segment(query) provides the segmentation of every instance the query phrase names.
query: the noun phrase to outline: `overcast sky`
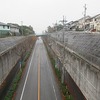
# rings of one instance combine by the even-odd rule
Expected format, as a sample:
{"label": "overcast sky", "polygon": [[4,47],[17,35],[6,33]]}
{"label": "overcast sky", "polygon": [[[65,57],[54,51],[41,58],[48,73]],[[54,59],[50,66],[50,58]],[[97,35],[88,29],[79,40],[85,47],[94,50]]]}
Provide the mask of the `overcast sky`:
{"label": "overcast sky", "polygon": [[0,3],[0,22],[9,23],[9,22],[16,23],[20,25],[21,25],[21,21],[23,21],[23,24],[26,25],[31,25],[34,29],[36,33],[40,33],[46,29],[49,25],[52,26],[57,21],[61,20],[63,15],[66,16],[67,21],[73,21],[81,18],[82,16],[83,18],[83,13],[84,9],[83,7],[86,3],[87,5],[87,15],[93,16],[99,14],[100,12],[100,0],[1,0]]}

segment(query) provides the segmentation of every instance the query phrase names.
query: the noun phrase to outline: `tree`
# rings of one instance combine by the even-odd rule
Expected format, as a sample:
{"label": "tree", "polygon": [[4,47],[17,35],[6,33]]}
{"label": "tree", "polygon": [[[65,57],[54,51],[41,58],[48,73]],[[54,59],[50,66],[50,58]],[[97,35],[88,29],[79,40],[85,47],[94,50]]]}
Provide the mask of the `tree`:
{"label": "tree", "polygon": [[35,34],[35,31],[34,31],[32,26],[30,25],[31,26],[27,26],[23,25],[25,26],[20,26],[20,33],[23,33],[23,35]]}

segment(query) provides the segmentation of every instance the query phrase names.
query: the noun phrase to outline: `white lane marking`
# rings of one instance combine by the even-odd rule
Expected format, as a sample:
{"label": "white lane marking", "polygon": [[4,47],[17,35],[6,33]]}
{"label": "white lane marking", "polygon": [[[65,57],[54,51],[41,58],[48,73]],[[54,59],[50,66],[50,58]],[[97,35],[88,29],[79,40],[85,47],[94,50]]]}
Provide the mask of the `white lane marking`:
{"label": "white lane marking", "polygon": [[[55,97],[56,100],[57,100],[57,98],[56,91],[54,86],[52,77],[51,76],[51,80],[54,93]],[[49,65],[51,64],[48,62],[49,60],[47,56],[47,63]],[[49,71],[52,76],[51,71],[49,67],[48,65]],[[46,54],[47,55],[47,52],[45,50]],[[44,44],[43,47],[45,48]]]}
{"label": "white lane marking", "polygon": [[38,100],[40,100],[40,49],[39,49],[38,62]]}
{"label": "white lane marking", "polygon": [[[52,78],[51,78],[53,90],[55,95],[55,99],[57,100],[57,97],[55,89]],[[49,71],[50,71],[50,70],[49,69]]]}
{"label": "white lane marking", "polygon": [[[55,97],[56,100],[57,100],[57,98],[56,91],[54,86],[52,77],[51,78],[51,80],[54,93]],[[50,68],[49,69],[50,65],[49,67],[48,65],[49,71],[51,75],[52,76],[52,74]],[[49,65],[48,59],[49,60],[47,57],[47,64]]]}
{"label": "white lane marking", "polygon": [[[28,70],[27,74],[23,88],[21,95],[20,100],[22,100],[25,88],[28,77],[30,69],[32,63],[34,52],[36,50],[34,50],[32,55],[31,59]],[[34,48],[37,46],[35,44],[35,47]]]}

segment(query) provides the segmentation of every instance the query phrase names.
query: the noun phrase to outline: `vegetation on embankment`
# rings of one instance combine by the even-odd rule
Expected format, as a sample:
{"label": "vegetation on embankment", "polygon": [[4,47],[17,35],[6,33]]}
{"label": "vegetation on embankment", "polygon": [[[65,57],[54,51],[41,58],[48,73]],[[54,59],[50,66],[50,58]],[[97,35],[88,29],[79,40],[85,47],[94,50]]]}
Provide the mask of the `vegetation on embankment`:
{"label": "vegetation on embankment", "polygon": [[[61,82],[61,72],[56,66],[55,68],[55,64],[56,64],[54,59],[52,55],[50,53],[47,47],[46,47],[47,51],[48,54],[52,65],[57,78],[62,95],[63,93],[64,100],[74,100],[72,96],[68,90],[66,84]],[[44,45],[46,46],[46,44]]]}
{"label": "vegetation on embankment", "polygon": [[[15,76],[11,84],[11,86],[10,86],[8,91],[7,92],[5,98],[4,96],[4,100],[12,100],[12,99],[17,88],[20,80],[23,72],[25,68],[28,58],[29,58],[32,51],[34,47],[34,46],[29,50],[31,51],[27,51],[22,61],[21,66],[21,67],[18,72]],[[33,37],[33,41],[35,45],[36,38]]]}

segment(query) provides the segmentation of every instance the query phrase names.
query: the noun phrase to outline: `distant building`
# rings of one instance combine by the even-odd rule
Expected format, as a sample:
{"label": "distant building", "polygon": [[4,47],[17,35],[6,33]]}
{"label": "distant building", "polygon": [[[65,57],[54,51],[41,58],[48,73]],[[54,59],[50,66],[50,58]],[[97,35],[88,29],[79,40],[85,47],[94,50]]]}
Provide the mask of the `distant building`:
{"label": "distant building", "polygon": [[10,26],[4,23],[0,22],[0,36],[9,35],[10,30]]}
{"label": "distant building", "polygon": [[96,31],[100,32],[100,14],[97,15],[91,18],[90,26],[91,30],[92,31]]}
{"label": "distant building", "polygon": [[84,22],[85,26],[85,31],[90,31],[90,27],[91,17],[87,17],[89,18],[85,19],[85,24]]}
{"label": "distant building", "polygon": [[96,32],[100,32],[100,14],[97,15],[93,17],[87,16],[75,21],[72,21],[66,24],[66,30],[69,31],[69,30],[74,31],[85,31],[83,30],[87,31]]}
{"label": "distant building", "polygon": [[86,16],[84,19],[84,17],[78,20],[78,24],[77,27],[78,25],[78,30],[82,30],[87,29],[87,26],[89,29],[89,22],[90,24],[89,20],[91,17],[90,16]]}
{"label": "distant building", "polygon": [[67,31],[71,30],[71,26],[73,22],[72,20],[71,22],[67,23],[65,29]]}
{"label": "distant building", "polygon": [[97,15],[93,17],[87,16],[75,21],[72,21],[66,24],[66,30],[69,31],[69,30],[74,31],[85,31],[83,30],[87,31],[96,32],[100,32],[100,14]]}
{"label": "distant building", "polygon": [[20,35],[19,29],[18,25],[12,24],[13,23],[8,23],[8,24],[10,27],[10,34],[17,36]]}
{"label": "distant building", "polygon": [[75,31],[76,31],[78,26],[76,25],[78,25],[78,21],[73,21],[71,25],[70,26],[70,30]]}

